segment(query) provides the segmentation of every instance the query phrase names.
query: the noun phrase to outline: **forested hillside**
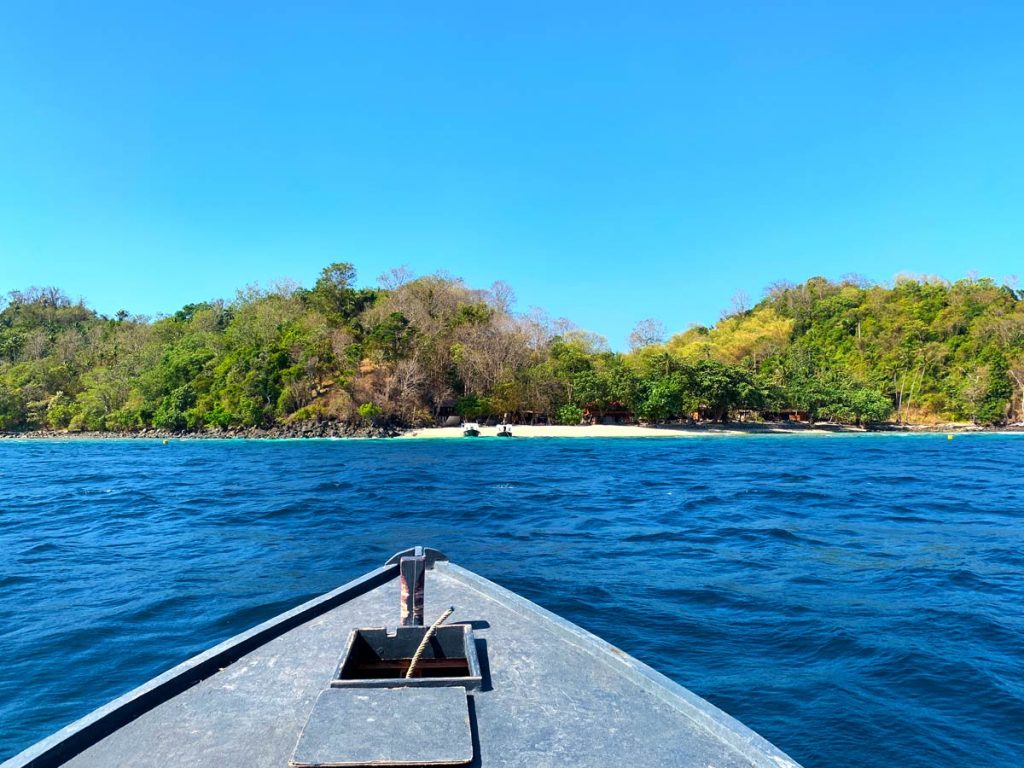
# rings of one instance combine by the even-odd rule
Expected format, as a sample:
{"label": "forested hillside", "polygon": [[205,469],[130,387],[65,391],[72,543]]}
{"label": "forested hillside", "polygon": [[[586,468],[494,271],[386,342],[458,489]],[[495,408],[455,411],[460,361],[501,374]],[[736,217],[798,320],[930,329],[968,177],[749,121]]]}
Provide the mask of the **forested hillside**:
{"label": "forested hillside", "polygon": [[633,332],[631,352],[613,353],[601,338],[539,312],[516,314],[510,289],[500,282],[487,291],[469,288],[459,279],[436,275],[413,279],[401,269],[383,276],[377,288],[356,288],[352,265],[333,264],[310,289],[291,285],[240,291],[234,300],[197,303],[155,320],[122,313],[106,318],[54,288],[9,292],[0,308],[0,429],[136,430],[151,427],[176,431],[278,425],[310,420],[360,424],[425,425],[454,412],[471,418],[491,415],[566,423],[613,417],[652,422],[697,417],[708,419],[796,417],[854,423],[959,420],[990,424],[1020,419],[1024,368],[1024,300],[1014,289],[985,280],[900,279],[892,287],[812,278],[802,285],[775,285],[753,309],[740,307],[711,328],[695,327],[665,340],[657,323],[642,321]]}

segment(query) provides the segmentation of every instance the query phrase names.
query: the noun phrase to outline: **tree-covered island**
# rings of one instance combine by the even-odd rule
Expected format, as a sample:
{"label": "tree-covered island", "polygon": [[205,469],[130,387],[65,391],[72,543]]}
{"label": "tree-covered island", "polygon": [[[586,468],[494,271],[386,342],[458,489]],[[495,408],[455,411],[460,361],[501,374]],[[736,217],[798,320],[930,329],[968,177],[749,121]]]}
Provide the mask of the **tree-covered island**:
{"label": "tree-covered island", "polygon": [[965,422],[1000,424],[1024,418],[1024,293],[988,279],[897,279],[891,288],[852,278],[834,282],[816,277],[801,285],[777,284],[752,309],[739,304],[712,327],[695,326],[666,340],[657,322],[638,323],[628,353],[611,352],[605,340],[538,311],[515,313],[511,290],[501,282],[481,291],[443,274],[414,278],[401,269],[384,275],[376,288],[357,288],[351,264],[332,264],[310,288],[289,285],[241,290],[234,300],[196,303],[154,320],[122,312],[107,318],[54,288],[11,291],[0,304],[0,431],[50,430],[131,432],[146,429],[191,432],[324,424],[353,429],[371,425],[397,427],[432,425],[453,414],[474,418],[506,415],[515,421],[577,424],[586,421],[770,420],[784,418],[851,424]]}

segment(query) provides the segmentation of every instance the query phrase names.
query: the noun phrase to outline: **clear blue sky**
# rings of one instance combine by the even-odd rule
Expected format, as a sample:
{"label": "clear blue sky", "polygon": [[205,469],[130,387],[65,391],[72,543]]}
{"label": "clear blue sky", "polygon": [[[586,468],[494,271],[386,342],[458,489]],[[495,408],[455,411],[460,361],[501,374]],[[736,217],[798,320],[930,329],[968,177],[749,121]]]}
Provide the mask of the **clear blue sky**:
{"label": "clear blue sky", "polygon": [[103,311],[171,312],[190,300],[230,296],[245,283],[289,277],[308,285],[330,261],[353,261],[367,284],[388,267],[406,264],[419,274],[445,269],[480,287],[502,278],[516,288],[520,309],[540,305],[622,345],[634,321],[654,316],[676,331],[693,322],[713,322],[739,289],[757,298],[770,281],[855,272],[884,282],[903,270],[959,277],[971,271],[1000,278],[1019,272],[1024,231],[1024,14],[1021,3],[744,3],[362,3],[32,2],[6,4],[0,31],[0,291],[54,283]]}

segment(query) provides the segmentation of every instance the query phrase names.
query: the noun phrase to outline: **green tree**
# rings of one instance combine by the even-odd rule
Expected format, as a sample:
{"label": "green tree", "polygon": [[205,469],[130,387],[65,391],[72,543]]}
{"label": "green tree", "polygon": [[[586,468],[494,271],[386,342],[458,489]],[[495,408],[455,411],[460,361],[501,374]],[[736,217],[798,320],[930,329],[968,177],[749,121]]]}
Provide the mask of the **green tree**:
{"label": "green tree", "polygon": [[325,267],[308,296],[310,303],[327,317],[330,322],[336,325],[350,324],[362,312],[375,303],[379,295],[376,290],[358,290],[354,287],[356,278],[356,270],[352,264],[345,262],[336,262]]}
{"label": "green tree", "polygon": [[467,419],[477,419],[489,411],[489,405],[485,398],[475,394],[467,394],[457,400],[455,407],[456,413]]}
{"label": "green tree", "polygon": [[556,413],[555,419],[556,423],[563,425],[577,425],[581,423],[584,415],[583,409],[576,405],[571,404],[565,404],[559,407]]}
{"label": "green tree", "polygon": [[713,360],[701,360],[694,365],[692,375],[693,394],[699,409],[711,420],[727,422],[731,410],[752,397],[752,384],[747,376],[741,371]]}
{"label": "green tree", "polygon": [[643,395],[639,400],[635,409],[638,416],[648,422],[657,423],[682,414],[684,410],[683,399],[686,389],[681,376],[677,374],[672,374],[644,382],[642,387]]}
{"label": "green tree", "polygon": [[379,406],[372,402],[368,402],[360,405],[357,410],[360,417],[368,424],[375,424],[380,420],[383,415],[383,409]]}
{"label": "green tree", "polygon": [[26,422],[26,404],[16,391],[0,382],[0,430],[17,430],[23,428]]}
{"label": "green tree", "polygon": [[415,337],[415,330],[410,325],[409,321],[399,312],[391,312],[383,320],[373,325],[366,334],[366,343],[367,349],[379,351],[381,358],[388,362],[396,362],[408,355]]}

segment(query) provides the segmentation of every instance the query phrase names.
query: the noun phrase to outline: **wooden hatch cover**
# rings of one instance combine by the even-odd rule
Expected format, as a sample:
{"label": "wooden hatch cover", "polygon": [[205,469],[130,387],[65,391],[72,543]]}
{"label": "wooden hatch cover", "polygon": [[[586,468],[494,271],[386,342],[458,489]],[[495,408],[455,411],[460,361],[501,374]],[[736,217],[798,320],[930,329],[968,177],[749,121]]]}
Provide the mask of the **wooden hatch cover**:
{"label": "wooden hatch cover", "polygon": [[466,690],[460,687],[403,688],[371,688],[327,689],[320,694],[299,739],[289,764],[292,768],[348,768],[354,766],[456,766],[469,764],[473,758],[473,746]]}

